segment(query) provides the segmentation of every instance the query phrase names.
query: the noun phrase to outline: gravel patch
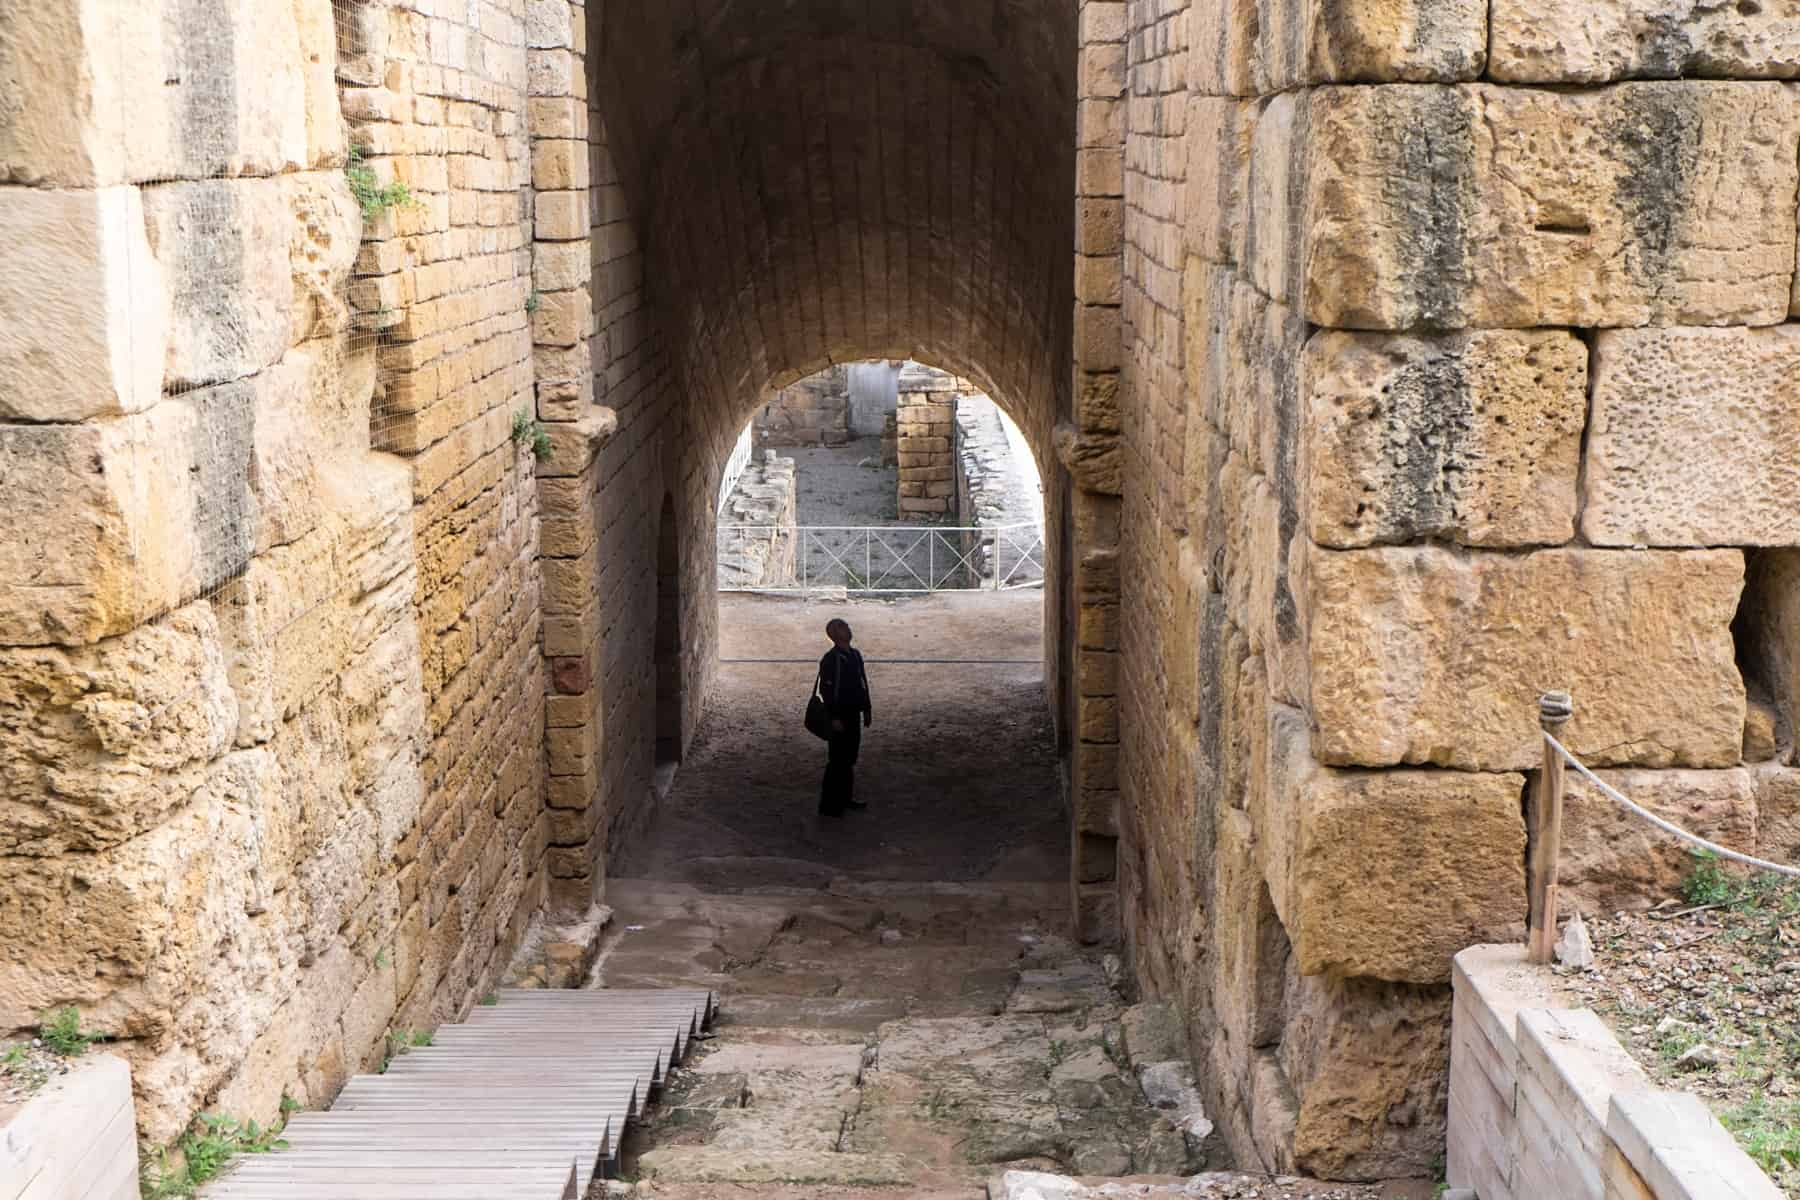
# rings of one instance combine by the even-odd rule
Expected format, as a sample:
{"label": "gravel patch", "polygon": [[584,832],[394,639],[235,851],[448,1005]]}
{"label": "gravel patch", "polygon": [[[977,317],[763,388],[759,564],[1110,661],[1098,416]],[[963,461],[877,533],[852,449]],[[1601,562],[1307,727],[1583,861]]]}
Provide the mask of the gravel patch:
{"label": "gravel patch", "polygon": [[52,1079],[69,1071],[72,1062],[52,1052],[37,1039],[0,1041],[0,1109],[24,1102],[44,1087]]}
{"label": "gravel patch", "polygon": [[1559,971],[1561,985],[1571,1005],[1593,1007],[1657,1084],[1701,1096],[1744,1148],[1790,1197],[1800,1197],[1800,884],[1767,875],[1745,880],[1702,858],[1686,884],[1686,902],[1668,902],[1648,912],[1616,913],[1589,921],[1595,948],[1595,965],[1587,972]]}

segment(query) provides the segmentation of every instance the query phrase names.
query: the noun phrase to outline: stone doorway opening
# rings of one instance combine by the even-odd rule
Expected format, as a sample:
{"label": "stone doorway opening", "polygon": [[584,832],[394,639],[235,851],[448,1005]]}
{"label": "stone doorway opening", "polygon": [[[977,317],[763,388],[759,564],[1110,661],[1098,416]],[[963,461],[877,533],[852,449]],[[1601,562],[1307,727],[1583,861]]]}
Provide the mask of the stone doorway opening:
{"label": "stone doorway opening", "polygon": [[1032,445],[1004,407],[970,380],[910,359],[836,365],[766,393],[729,455],[719,486],[717,586],[721,589],[797,592],[843,587],[852,596],[901,596],[961,589],[1002,591],[1043,586],[1047,556],[1043,481]]}
{"label": "stone doorway opening", "polygon": [[[657,835],[673,837],[674,858],[650,853],[642,868],[660,877],[678,862],[701,864],[691,882],[714,885],[748,870],[760,883],[819,887],[832,879],[1001,880],[1067,885],[1070,837],[1047,679],[1044,502],[1034,450],[996,402],[969,379],[906,358],[832,367],[764,392],[719,475],[714,582],[718,595],[718,653],[683,778]],[[857,790],[875,818],[843,832],[814,817],[824,749],[801,730],[798,719],[826,644],[824,624],[839,615],[850,622],[869,669],[877,716],[863,743]]]}
{"label": "stone doorway opening", "polygon": [[[1096,295],[1078,306],[1069,249],[1075,245],[1080,8],[1047,0],[1005,5],[1005,16],[970,20],[958,5],[845,6],[802,1],[703,8],[616,4],[583,10],[592,27],[544,71],[586,70],[585,113],[576,87],[534,153],[534,174],[594,197],[586,223],[590,294],[570,302],[592,318],[582,348],[547,352],[559,364],[593,362],[593,399],[617,416],[618,429],[595,455],[590,491],[600,532],[591,557],[600,725],[607,878],[620,878],[659,810],[680,810],[685,782],[665,805],[643,804],[653,752],[641,712],[653,673],[649,530],[667,488],[682,536],[683,781],[699,771],[717,688],[739,673],[727,649],[732,606],[718,600],[723,469],[734,460],[764,469],[739,434],[766,396],[840,363],[853,378],[848,430],[867,429],[873,395],[910,360],[932,364],[1007,406],[1042,473],[1042,593],[1019,602],[1034,642],[1031,710],[1061,731],[1045,751],[1050,809],[1071,814],[1056,840],[1060,854],[1116,832],[1116,553],[1118,456],[1109,413],[1121,296]],[[921,524],[953,525],[955,473],[901,479],[897,456],[892,500]],[[748,697],[792,727],[818,652],[817,613],[806,616],[805,648],[770,651],[807,678]],[[581,205],[573,200],[543,222],[544,262],[580,262]],[[914,607],[842,578],[833,586],[898,612]],[[1107,900],[1081,928],[1109,937],[1116,905]],[[865,542],[846,559],[869,583],[876,547]],[[1077,871],[1085,897],[1110,854]],[[922,685],[953,705],[962,683]],[[1115,255],[1097,236],[1080,256]],[[776,534],[756,572],[782,551]],[[1123,112],[1112,101],[1088,114]]]}

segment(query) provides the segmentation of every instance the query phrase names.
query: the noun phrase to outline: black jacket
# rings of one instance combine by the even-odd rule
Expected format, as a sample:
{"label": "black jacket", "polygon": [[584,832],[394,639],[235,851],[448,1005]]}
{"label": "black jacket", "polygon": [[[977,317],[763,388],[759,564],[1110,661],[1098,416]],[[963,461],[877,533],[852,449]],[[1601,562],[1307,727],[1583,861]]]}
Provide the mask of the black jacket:
{"label": "black jacket", "polygon": [[835,717],[841,718],[872,713],[871,698],[864,662],[859,652],[853,648],[839,649],[834,647],[821,658],[819,666],[820,692],[827,707]]}

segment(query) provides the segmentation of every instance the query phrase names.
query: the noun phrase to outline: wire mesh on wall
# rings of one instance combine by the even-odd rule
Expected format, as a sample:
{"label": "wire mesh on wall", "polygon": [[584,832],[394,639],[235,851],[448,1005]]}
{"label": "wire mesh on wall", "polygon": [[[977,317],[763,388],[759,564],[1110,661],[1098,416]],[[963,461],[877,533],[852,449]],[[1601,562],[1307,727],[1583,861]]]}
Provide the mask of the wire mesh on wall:
{"label": "wire mesh on wall", "polygon": [[[120,147],[141,213],[145,240],[126,255],[131,358],[161,358],[161,400],[122,424],[131,505],[150,516],[130,523],[129,554],[146,593],[159,592],[164,612],[207,599],[229,646],[274,644],[336,597],[330,472],[371,449],[385,448],[406,416],[388,356],[405,345],[402,272],[409,258],[403,234],[428,225],[422,214],[434,197],[398,178],[381,106],[343,104],[353,89],[379,89],[387,77],[383,47],[394,10],[385,0],[330,0],[329,6],[267,6],[242,0],[208,7],[202,20],[187,6],[121,17],[108,33],[117,57]],[[287,556],[280,569],[259,573],[252,565],[262,556]],[[147,715],[150,721],[191,697],[174,696]],[[128,239],[140,214],[127,210],[123,227]]]}

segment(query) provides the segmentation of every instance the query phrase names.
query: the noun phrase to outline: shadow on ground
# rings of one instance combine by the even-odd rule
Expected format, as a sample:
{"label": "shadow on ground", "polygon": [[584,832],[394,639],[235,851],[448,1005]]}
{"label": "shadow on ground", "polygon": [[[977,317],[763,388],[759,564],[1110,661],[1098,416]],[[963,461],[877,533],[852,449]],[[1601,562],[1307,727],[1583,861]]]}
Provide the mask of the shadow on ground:
{"label": "shadow on ground", "polygon": [[[865,880],[1056,881],[1068,878],[1067,833],[1041,667],[1041,593],[1029,591],[832,604],[738,594],[721,597],[721,658],[798,659],[794,664],[722,663],[699,732],[649,830],[613,864],[614,875],[692,883],[720,890],[774,886],[823,887],[839,874]],[[854,625],[857,645],[869,661],[875,714],[857,771],[857,793],[870,807],[840,819],[820,818],[815,809],[825,747],[800,724],[829,618],[842,615]],[[898,663],[893,659],[1008,659],[1004,665]]]}

